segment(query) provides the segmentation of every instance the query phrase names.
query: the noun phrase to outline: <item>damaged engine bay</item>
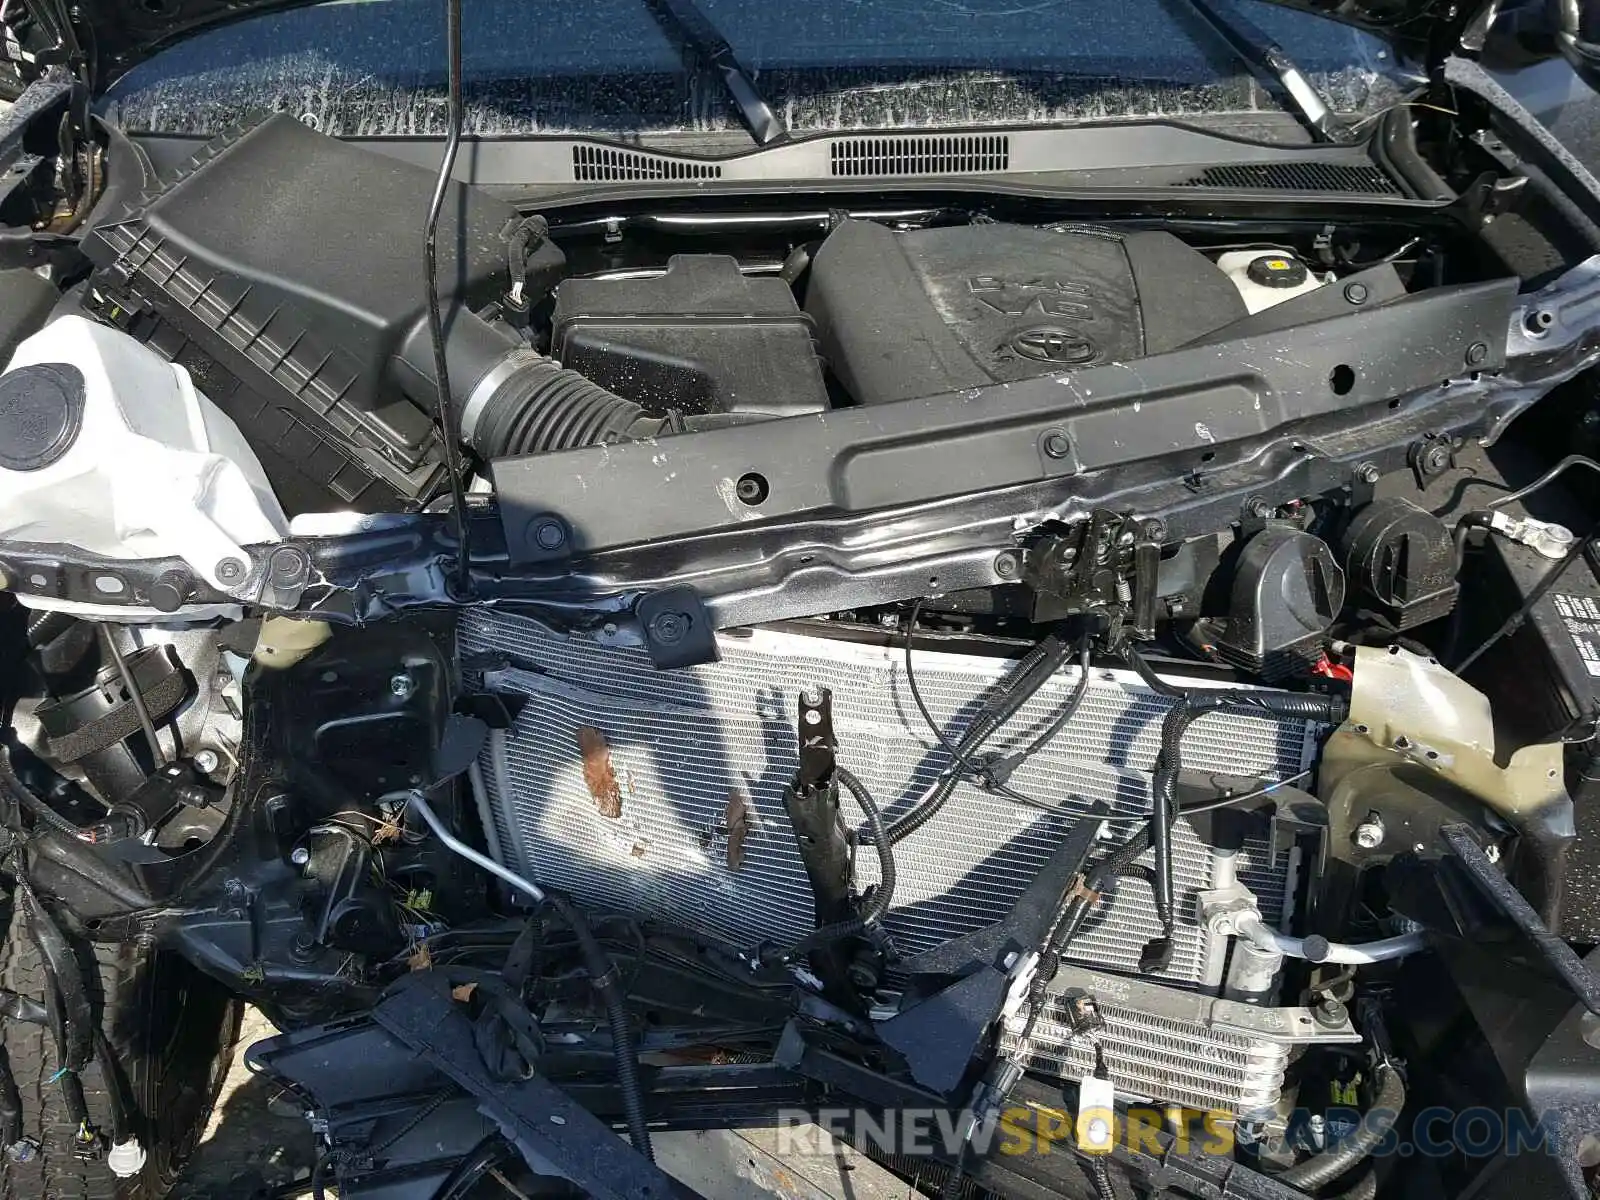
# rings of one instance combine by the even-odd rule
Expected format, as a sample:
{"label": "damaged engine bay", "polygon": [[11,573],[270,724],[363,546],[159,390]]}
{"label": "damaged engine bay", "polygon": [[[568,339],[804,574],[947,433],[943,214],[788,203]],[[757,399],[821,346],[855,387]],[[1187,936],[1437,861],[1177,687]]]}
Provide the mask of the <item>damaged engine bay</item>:
{"label": "damaged engine bay", "polygon": [[[1600,940],[1600,558],[1599,248],[1592,225],[1463,83],[1456,116],[1398,107],[1352,142],[1265,151],[1200,133],[1221,165],[1114,171],[1071,187],[872,179],[871,157],[1001,154],[1002,135],[828,139],[852,186],[713,187],[663,155],[573,145],[573,164],[622,163],[604,195],[573,189],[538,205],[316,132],[285,113],[213,142],[152,146],[90,122],[93,191],[53,195],[70,162],[4,191],[6,221],[31,237],[27,268],[7,259],[0,417],[0,626],[6,658],[5,867],[42,996],[0,971],[5,1029],[31,1027],[42,1057],[0,1059],[0,1135],[9,1181],[72,1160],[125,1183],[167,1169],[149,1090],[106,1021],[94,962],[132,952],[184,963],[192,993],[253,1002],[283,1031],[248,1056],[303,1104],[319,1140],[316,1186],[349,1198],[464,1196],[495,1172],[511,1195],[684,1195],[650,1159],[651,1131],[757,1125],[796,1111],[942,1112],[950,1135],[915,1175],[929,1194],[1279,1196],[1589,1194],[1599,1076],[1600,991],[1581,956]],[[1421,1114],[1472,1103],[1550,1123],[1545,1156],[1388,1157]],[[65,82],[36,105],[51,142],[78,102]],[[1000,1152],[1021,1127],[1039,1154]]]}

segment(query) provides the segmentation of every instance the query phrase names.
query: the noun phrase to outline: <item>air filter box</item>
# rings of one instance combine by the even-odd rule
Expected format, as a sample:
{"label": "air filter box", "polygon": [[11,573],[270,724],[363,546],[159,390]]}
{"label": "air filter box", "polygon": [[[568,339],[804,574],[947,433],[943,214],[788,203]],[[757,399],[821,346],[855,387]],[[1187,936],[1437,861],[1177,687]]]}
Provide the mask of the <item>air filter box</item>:
{"label": "air filter box", "polygon": [[570,279],[560,285],[553,320],[552,354],[566,367],[658,415],[674,409],[687,415],[728,414],[775,417],[820,412],[827,408],[827,393],[814,347],[812,321],[800,311],[789,285],[777,277],[744,276],[734,258],[718,255],[672,256],[665,273],[652,279]]}
{"label": "air filter box", "polygon": [[[208,144],[173,180],[98,219],[81,246],[99,270],[93,281],[105,316],[184,365],[261,453],[275,487],[327,492],[328,507],[411,507],[430,497],[443,471],[431,415],[402,391],[414,383],[395,368],[405,340],[426,321],[422,239],[434,182],[432,171],[340,142],[279,114],[240,136]],[[508,289],[506,233],[518,218],[517,211],[480,191],[457,183],[447,193],[437,236],[439,292],[445,307],[479,308]],[[527,282],[534,296],[550,290],[565,263],[559,249],[545,241],[528,261]]]}

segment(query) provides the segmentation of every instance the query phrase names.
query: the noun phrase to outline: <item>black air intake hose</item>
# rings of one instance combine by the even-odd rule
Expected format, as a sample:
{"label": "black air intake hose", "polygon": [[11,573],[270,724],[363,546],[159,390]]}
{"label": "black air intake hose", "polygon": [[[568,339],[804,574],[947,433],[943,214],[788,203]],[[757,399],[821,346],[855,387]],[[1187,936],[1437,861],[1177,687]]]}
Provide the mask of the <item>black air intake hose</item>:
{"label": "black air intake hose", "polygon": [[463,425],[463,439],[486,458],[532,454],[650,436],[659,432],[665,420],[647,416],[639,405],[613,394],[583,376],[533,352],[518,352],[503,380],[482,402],[470,427]]}
{"label": "black air intake hose", "polygon": [[[459,308],[447,317],[446,358],[463,441],[485,459],[542,453],[656,435],[666,419],[648,416],[640,406],[622,398],[527,347],[509,327],[492,324]],[[432,412],[436,386],[431,343],[425,321],[412,330],[391,366],[399,387],[427,411]]]}

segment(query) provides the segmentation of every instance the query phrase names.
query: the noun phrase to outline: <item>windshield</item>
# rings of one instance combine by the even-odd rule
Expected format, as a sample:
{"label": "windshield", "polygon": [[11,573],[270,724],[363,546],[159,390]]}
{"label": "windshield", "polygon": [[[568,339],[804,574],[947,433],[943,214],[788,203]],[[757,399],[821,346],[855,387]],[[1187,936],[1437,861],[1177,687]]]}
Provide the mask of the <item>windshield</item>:
{"label": "windshield", "polygon": [[[799,134],[848,130],[1030,124],[1284,111],[1182,0],[804,0],[760,4],[742,0],[699,0],[699,7],[730,44],[787,130]],[[438,0],[338,0],[310,7],[257,16],[192,37],[134,69],[115,84],[106,99],[106,115],[131,131],[213,135],[285,110],[323,131],[343,136],[439,135],[445,130],[443,4]],[[645,0],[578,0],[547,4],[513,0],[474,0],[464,8],[465,129],[479,135],[590,133],[612,136],[740,133],[739,118],[715,73],[698,67],[657,21]],[[1400,97],[1400,75],[1383,42],[1334,22],[1270,4],[1239,0],[1249,17],[1286,47],[1336,112],[1359,115],[1378,111]]]}

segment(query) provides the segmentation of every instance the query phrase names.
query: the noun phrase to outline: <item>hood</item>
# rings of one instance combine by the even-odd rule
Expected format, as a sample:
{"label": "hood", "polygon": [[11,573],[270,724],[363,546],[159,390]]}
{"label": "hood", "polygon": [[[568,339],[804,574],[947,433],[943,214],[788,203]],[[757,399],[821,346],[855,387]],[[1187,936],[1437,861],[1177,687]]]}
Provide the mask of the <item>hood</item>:
{"label": "hood", "polygon": [[[140,61],[192,33],[261,12],[303,6],[307,0],[21,0],[34,19],[30,49],[43,61],[49,61],[53,47],[64,46],[68,58],[82,58],[95,91],[100,91]],[[1458,46],[1464,29],[1483,27],[1498,0],[1358,0],[1275,0],[1282,4],[1354,26],[1383,37],[1414,62],[1436,59]],[[1588,0],[1549,0],[1553,7],[1570,13],[1575,26]],[[1565,43],[1588,45],[1588,40],[1572,37]]]}

